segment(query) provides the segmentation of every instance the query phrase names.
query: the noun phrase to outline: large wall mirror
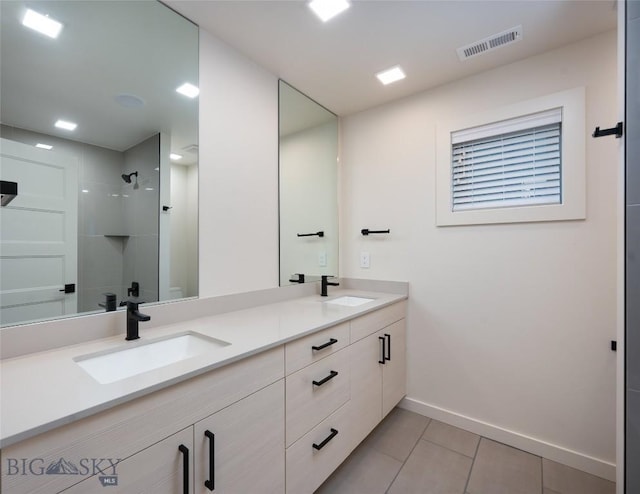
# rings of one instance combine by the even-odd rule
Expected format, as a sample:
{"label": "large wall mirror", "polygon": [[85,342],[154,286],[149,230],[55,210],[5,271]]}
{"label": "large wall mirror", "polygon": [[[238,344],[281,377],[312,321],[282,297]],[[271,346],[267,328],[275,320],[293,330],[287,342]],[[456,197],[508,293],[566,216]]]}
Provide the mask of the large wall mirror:
{"label": "large wall mirror", "polygon": [[338,209],[337,186],[338,128],[337,116],[283,81],[279,81],[279,183],[280,227],[280,286],[318,280],[321,275],[338,275]]}
{"label": "large wall mirror", "polygon": [[0,116],[2,204],[0,208],[0,321],[3,326],[110,309],[132,296],[146,303],[197,296],[198,27],[157,1],[1,1]]}

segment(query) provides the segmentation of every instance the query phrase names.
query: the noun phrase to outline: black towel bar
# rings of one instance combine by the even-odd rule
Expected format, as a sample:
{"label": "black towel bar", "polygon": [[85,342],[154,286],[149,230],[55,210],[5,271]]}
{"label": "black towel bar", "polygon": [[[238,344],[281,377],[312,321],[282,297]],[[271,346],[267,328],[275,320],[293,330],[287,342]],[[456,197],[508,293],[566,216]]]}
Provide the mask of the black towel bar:
{"label": "black towel bar", "polygon": [[362,229],[361,232],[362,235],[365,236],[372,234],[386,234],[390,233],[390,229],[384,230],[376,230]]}

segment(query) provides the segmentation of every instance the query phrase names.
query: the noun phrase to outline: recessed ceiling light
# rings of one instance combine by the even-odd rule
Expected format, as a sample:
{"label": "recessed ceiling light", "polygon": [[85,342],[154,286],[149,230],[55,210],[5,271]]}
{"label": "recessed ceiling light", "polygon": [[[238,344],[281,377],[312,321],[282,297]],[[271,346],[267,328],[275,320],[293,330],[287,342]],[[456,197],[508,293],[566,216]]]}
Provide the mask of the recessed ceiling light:
{"label": "recessed ceiling light", "polygon": [[177,88],[176,91],[190,98],[194,98],[198,96],[199,94],[199,88],[189,83],[184,83],[184,84]]}
{"label": "recessed ceiling light", "polygon": [[89,193],[89,190],[87,189],[82,189],[82,193]]}
{"label": "recessed ceiling light", "polygon": [[115,101],[122,106],[128,108],[138,108],[142,107],[146,104],[143,99],[137,96],[132,94],[123,93],[115,96]]}
{"label": "recessed ceiling light", "polygon": [[153,191],[154,189],[155,188],[147,187],[144,189],[147,191]]}
{"label": "recessed ceiling light", "polygon": [[349,1],[344,0],[314,0],[309,3],[309,6],[318,17],[324,22],[329,20],[350,7]]}
{"label": "recessed ceiling light", "polygon": [[37,31],[51,38],[57,38],[63,27],[61,23],[28,8],[21,22],[24,26]]}
{"label": "recessed ceiling light", "polygon": [[170,159],[173,160],[178,160],[182,159],[182,155],[177,154],[173,153],[170,154]]}
{"label": "recessed ceiling light", "polygon": [[53,147],[54,146],[42,143],[37,143],[35,147],[47,150],[51,150]]}
{"label": "recessed ceiling light", "polygon": [[385,85],[392,83],[405,78],[406,76],[402,69],[398,66],[394,67],[376,74],[376,77]]}
{"label": "recessed ceiling light", "polygon": [[77,125],[76,123],[71,122],[62,120],[58,120],[55,124],[55,128],[56,127],[66,130],[72,131],[76,129]]}

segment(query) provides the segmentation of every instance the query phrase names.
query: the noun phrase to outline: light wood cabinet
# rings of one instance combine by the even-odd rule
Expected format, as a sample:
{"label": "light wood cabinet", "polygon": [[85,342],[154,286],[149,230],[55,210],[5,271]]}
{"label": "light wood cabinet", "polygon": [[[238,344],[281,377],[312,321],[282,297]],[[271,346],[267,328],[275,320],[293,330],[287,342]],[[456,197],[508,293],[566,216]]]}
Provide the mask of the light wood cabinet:
{"label": "light wood cabinet", "polygon": [[286,485],[288,494],[311,494],[321,485],[352,451],[353,441],[351,436],[352,412],[349,401],[311,430],[286,450]]}
{"label": "light wood cabinet", "polygon": [[288,447],[347,401],[350,394],[350,369],[348,348],[332,354],[286,377],[286,446]]}
{"label": "light wood cabinet", "polygon": [[224,494],[243,494],[257,492],[268,494],[283,494],[285,489],[284,420],[284,382],[281,380],[231,405],[226,408],[114,465],[105,461],[97,466],[103,470],[64,491],[65,494],[92,494],[99,491],[102,486],[109,487],[108,492],[116,494],[189,494],[214,492]]}
{"label": "light wood cabinet", "polygon": [[285,371],[287,375],[291,374],[348,346],[350,341],[350,323],[346,322],[317,332],[290,342],[285,345]]}
{"label": "light wood cabinet", "polygon": [[[63,460],[77,465],[82,461],[91,463],[95,458],[127,459],[172,435],[264,388],[277,381],[283,386],[284,368],[284,351],[281,346],[264,352],[102,412],[2,449],[2,493],[7,494],[52,494],[60,492],[82,481],[93,473],[80,470],[79,474],[56,475],[46,474],[45,469],[53,463]],[[27,471],[23,474],[21,462],[24,457],[27,463]],[[17,461],[17,469],[7,468],[10,461]],[[33,465],[35,474],[28,471],[29,461]],[[283,423],[284,419],[281,413],[279,420]],[[280,442],[284,443],[284,431]]]}
{"label": "light wood cabinet", "polygon": [[[406,394],[406,356],[405,303],[401,302],[349,321],[350,345],[327,355],[317,355],[310,352],[305,338],[286,345],[287,362],[291,354],[292,365],[287,365],[286,386],[286,489],[288,494],[310,494],[326,479],[364,438],[377,426],[382,419]],[[311,384],[315,377],[328,376],[333,369],[338,373],[329,388],[315,390]],[[321,335],[313,335],[316,342],[333,339],[344,340],[345,336],[330,336],[344,330],[344,324],[323,331]],[[306,365],[292,374],[288,370]],[[338,380],[348,376],[348,383]]]}
{"label": "light wood cabinet", "polygon": [[250,493],[281,494],[285,492],[284,421],[284,384],[282,380],[256,393],[195,424],[194,428],[195,446],[195,492],[203,494],[213,492],[223,494],[246,494]]}
{"label": "light wood cabinet", "polygon": [[[400,302],[266,351],[5,448],[0,453],[2,457],[2,492],[8,494],[78,494],[102,492],[129,494],[253,494],[311,494],[335,469],[401,399],[406,393],[406,355],[405,302]],[[7,462],[37,459],[42,474],[15,474]],[[66,462],[90,466],[91,470],[65,475],[44,474],[51,464],[71,468]],[[93,468],[93,459],[106,461]]]}
{"label": "light wood cabinet", "polygon": [[193,428],[189,427],[157,443],[126,459],[122,460],[113,466],[107,461],[102,461],[95,466],[89,463],[89,467],[96,471],[95,475],[79,483],[64,491],[65,494],[93,494],[97,492],[102,492],[102,487],[106,487],[105,492],[116,494],[190,494],[194,493],[193,478]]}
{"label": "light wood cabinet", "polygon": [[403,319],[394,323],[380,332],[386,340],[386,345],[389,358],[382,367],[382,417],[384,418],[402,399],[406,394],[406,320]]}
{"label": "light wood cabinet", "polygon": [[353,424],[353,438],[355,442],[354,446],[360,443],[406,394],[406,336],[405,319],[401,319],[352,344],[350,348],[351,352],[351,399],[354,415],[358,417]]}

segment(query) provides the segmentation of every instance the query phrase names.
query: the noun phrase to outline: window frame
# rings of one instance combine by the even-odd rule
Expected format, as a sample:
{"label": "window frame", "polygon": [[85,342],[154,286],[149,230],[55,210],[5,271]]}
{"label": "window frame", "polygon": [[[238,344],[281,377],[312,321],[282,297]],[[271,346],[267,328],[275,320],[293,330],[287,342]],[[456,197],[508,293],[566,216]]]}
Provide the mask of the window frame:
{"label": "window frame", "polygon": [[[586,219],[586,161],[585,90],[583,86],[495,109],[465,116],[446,122],[438,123],[436,131],[436,226],[442,226],[576,220]],[[496,135],[501,134],[501,122],[549,110],[560,107],[562,113],[561,154],[561,192],[562,202],[558,204],[528,205],[452,211],[452,133],[483,126],[494,125],[497,131]]]}

